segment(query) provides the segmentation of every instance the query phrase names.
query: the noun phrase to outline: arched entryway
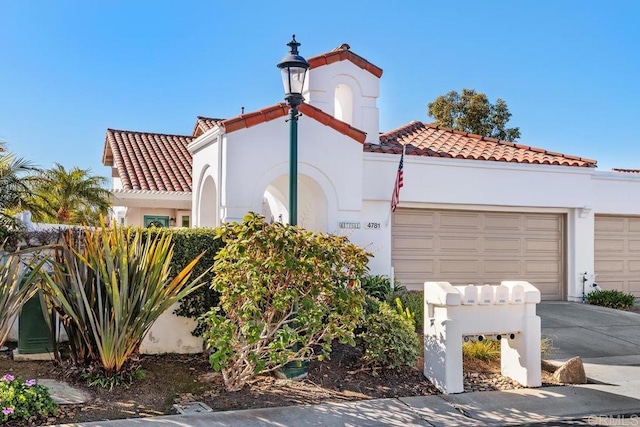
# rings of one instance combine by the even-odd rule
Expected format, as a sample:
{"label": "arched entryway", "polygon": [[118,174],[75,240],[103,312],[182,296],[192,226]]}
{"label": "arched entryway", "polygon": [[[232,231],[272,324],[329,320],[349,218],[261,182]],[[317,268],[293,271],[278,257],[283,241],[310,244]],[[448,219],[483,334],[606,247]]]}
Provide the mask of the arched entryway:
{"label": "arched entryway", "polygon": [[[319,231],[327,231],[328,219],[328,214],[327,197],[321,186],[312,178],[306,175],[298,175],[298,225],[310,230]],[[268,219],[273,218],[273,220],[284,223],[288,223],[289,210],[288,212],[289,200],[288,190],[289,180],[288,175],[281,175],[272,181],[266,187],[263,195],[262,214]]]}

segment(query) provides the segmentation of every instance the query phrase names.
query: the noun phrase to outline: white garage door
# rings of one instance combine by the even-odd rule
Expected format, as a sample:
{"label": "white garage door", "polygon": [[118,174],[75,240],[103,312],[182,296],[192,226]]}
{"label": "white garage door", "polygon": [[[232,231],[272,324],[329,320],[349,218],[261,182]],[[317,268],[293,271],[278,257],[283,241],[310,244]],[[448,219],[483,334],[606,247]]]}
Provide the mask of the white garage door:
{"label": "white garage door", "polygon": [[455,285],[478,284],[497,284],[503,280],[527,280],[540,289],[543,300],[563,300],[564,278],[564,220],[561,214],[431,210],[399,208],[393,215],[392,238],[392,261],[397,279],[408,288],[421,289],[425,281],[447,281]]}
{"label": "white garage door", "polygon": [[640,217],[606,216],[595,215],[595,271],[597,275],[596,281],[602,288],[619,290],[640,296]]}

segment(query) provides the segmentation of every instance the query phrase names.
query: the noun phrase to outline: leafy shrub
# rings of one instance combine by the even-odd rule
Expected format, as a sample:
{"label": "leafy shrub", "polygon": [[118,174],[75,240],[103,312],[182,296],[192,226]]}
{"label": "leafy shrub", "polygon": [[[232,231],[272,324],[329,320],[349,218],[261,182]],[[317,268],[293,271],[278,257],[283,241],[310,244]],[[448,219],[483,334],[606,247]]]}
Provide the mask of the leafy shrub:
{"label": "leafy shrub", "polygon": [[394,295],[401,300],[402,306],[409,310],[413,315],[415,324],[415,328],[418,333],[422,333],[424,320],[424,291],[402,291]]}
{"label": "leafy shrub", "polygon": [[382,275],[364,275],[360,280],[362,289],[365,291],[366,295],[373,297],[380,301],[386,301],[395,292],[404,291],[406,288],[400,284],[397,280],[394,280],[393,286],[390,278]]}
{"label": "leafy shrub", "polygon": [[52,414],[56,412],[57,406],[50,396],[47,388],[36,384],[36,381],[32,379],[25,381],[10,374],[6,374],[0,380],[0,421],[5,422],[15,419],[22,419],[26,420],[36,415],[45,416]]}
{"label": "leafy shrub", "polygon": [[471,341],[463,343],[462,347],[463,355],[467,357],[486,361],[499,359],[501,353],[500,342],[495,340],[484,340],[482,341]]}
{"label": "leafy shrub", "polygon": [[43,273],[45,284],[43,288],[51,319],[53,311],[57,311],[69,337],[73,363],[86,365],[93,364],[98,366],[106,377],[111,377],[122,373],[123,369],[136,369],[130,365],[132,357],[137,353],[142,340],[157,318],[175,302],[203,284],[200,277],[189,281],[193,268],[198,261],[198,256],[174,277],[170,277],[171,264],[173,253],[171,233],[160,233],[142,243],[141,233],[118,227],[106,228],[103,224],[101,229],[87,229],[78,241],[69,233],[63,239],[62,245],[57,248],[52,274]]}
{"label": "leafy shrub", "polygon": [[404,307],[399,297],[395,297],[396,308],[396,312],[401,316],[411,322],[414,326],[415,328],[415,316],[408,307]]}
{"label": "leafy shrub", "polygon": [[601,306],[618,309],[627,309],[633,306],[635,302],[635,297],[631,294],[616,290],[596,290],[586,295],[586,300],[589,304]]}
{"label": "leafy shrub", "polygon": [[[173,272],[178,272],[190,264],[193,259],[204,253],[200,261],[194,266],[192,274],[196,277],[202,275],[202,281],[208,284],[212,282],[214,274],[211,269],[214,263],[215,256],[223,244],[222,240],[216,237],[216,231],[211,228],[175,228],[170,230],[174,247],[174,253],[171,266]],[[213,308],[219,305],[219,293],[209,286],[202,286],[180,300],[179,308],[174,313],[180,316],[198,319]],[[143,230],[144,236],[149,235],[153,237],[160,233],[166,232],[166,229],[151,228]],[[204,325],[200,319],[197,326],[191,333],[196,336],[201,336],[204,330]]]}
{"label": "leafy shrub", "polygon": [[258,373],[273,371],[290,362],[300,362],[329,356],[332,340],[354,344],[354,329],[362,318],[364,294],[358,285],[358,280],[365,270],[369,254],[343,237],[306,231],[302,228],[277,223],[267,224],[261,216],[251,213],[245,216],[242,223],[225,224],[216,230],[227,245],[217,253],[214,269],[213,287],[220,293],[222,316],[217,308],[207,314],[206,319],[209,328],[204,335],[213,352],[210,357],[211,367],[221,372],[225,386],[230,392],[239,390]]}
{"label": "leafy shrub", "polygon": [[396,368],[402,366],[412,366],[417,359],[420,349],[420,345],[413,323],[406,317],[400,314],[385,302],[369,304],[370,309],[376,310],[366,314],[362,327],[363,331],[358,334],[359,343],[363,351],[363,362],[369,366]]}

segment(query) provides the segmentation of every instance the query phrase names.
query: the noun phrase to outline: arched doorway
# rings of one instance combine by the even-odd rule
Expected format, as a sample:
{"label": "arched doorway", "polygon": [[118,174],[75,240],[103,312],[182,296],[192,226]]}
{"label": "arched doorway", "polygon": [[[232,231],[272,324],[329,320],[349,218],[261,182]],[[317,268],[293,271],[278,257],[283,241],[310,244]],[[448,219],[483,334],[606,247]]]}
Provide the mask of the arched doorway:
{"label": "arched doorway", "polygon": [[218,225],[217,198],[217,191],[214,179],[210,176],[206,176],[200,189],[198,215],[198,225],[201,227],[214,227]]}

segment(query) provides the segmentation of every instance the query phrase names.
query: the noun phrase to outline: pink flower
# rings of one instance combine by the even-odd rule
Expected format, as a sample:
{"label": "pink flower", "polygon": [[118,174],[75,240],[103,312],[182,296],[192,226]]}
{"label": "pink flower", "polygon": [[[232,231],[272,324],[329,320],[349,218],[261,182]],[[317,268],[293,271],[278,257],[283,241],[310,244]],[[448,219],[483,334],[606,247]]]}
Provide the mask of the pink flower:
{"label": "pink flower", "polygon": [[9,374],[5,374],[2,378],[3,381],[5,381],[9,382],[15,380],[15,377],[13,375]]}
{"label": "pink flower", "polygon": [[2,409],[2,413],[5,415],[9,415],[14,413],[14,409],[10,407],[6,407]]}
{"label": "pink flower", "polygon": [[25,386],[30,387],[36,384],[36,380],[34,379],[29,379],[31,380],[26,380],[25,382]]}

